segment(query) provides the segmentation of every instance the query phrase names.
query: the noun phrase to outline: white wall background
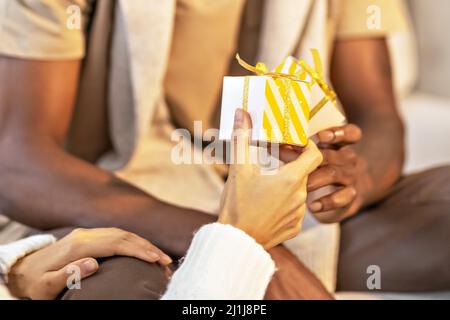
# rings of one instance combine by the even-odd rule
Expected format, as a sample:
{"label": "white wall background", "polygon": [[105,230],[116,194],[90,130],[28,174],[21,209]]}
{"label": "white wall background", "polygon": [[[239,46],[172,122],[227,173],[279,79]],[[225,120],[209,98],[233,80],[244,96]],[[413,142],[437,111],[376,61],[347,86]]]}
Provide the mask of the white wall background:
{"label": "white wall background", "polygon": [[422,92],[430,93],[448,97],[450,97],[450,0],[407,0],[410,8],[414,28],[416,34],[419,59],[419,70],[418,89]]}

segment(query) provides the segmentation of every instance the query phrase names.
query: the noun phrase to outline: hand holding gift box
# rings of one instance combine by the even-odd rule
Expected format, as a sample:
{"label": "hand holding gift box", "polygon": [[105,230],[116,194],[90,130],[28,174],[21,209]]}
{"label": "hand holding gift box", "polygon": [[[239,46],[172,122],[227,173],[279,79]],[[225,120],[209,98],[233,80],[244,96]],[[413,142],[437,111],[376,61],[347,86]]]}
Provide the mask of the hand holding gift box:
{"label": "hand holding gift box", "polygon": [[237,55],[238,62],[246,69],[255,73],[255,76],[233,77],[224,77],[220,130],[219,139],[224,140],[230,140],[232,134],[234,113],[237,108],[242,108],[250,113],[253,123],[252,140],[303,146],[307,144],[309,138],[318,132],[334,126],[340,126],[345,122],[345,118],[336,105],[336,95],[323,79],[321,60],[316,49],[311,50],[314,60],[314,70],[306,62],[289,57],[272,72],[268,71],[266,66],[262,63],[252,66],[248,64]]}

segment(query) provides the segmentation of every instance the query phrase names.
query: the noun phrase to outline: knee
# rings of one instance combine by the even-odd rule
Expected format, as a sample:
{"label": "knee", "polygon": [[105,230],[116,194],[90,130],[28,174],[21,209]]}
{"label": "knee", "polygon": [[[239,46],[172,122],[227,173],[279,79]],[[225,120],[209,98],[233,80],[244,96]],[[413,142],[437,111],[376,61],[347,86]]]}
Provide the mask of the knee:
{"label": "knee", "polygon": [[165,291],[168,281],[167,269],[157,264],[151,264],[137,259],[126,257],[113,257],[100,261],[100,268],[98,272],[90,277],[82,280],[80,289],[67,290],[61,297],[64,300],[104,300],[135,299],[156,300],[160,298]]}
{"label": "knee", "polygon": [[433,168],[422,172],[417,174],[415,179],[417,186],[416,191],[416,195],[413,197],[416,198],[416,202],[428,203],[433,202],[444,202],[450,203],[450,166],[443,166],[441,167]]}

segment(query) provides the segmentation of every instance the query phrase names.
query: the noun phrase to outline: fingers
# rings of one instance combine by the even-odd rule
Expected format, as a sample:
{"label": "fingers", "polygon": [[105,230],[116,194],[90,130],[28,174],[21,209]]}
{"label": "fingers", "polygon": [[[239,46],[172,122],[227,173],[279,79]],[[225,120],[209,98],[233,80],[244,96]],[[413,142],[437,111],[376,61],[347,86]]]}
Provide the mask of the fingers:
{"label": "fingers", "polygon": [[285,165],[280,169],[282,174],[292,175],[300,180],[313,172],[319,166],[323,159],[322,153],[320,152],[315,143],[310,140],[305,148],[304,147],[304,152],[299,155],[297,159]]}
{"label": "fingers", "polygon": [[60,241],[65,241],[70,249],[65,258],[67,262],[87,257],[95,257],[93,258],[108,257],[118,255],[133,257],[151,263],[158,262],[163,265],[171,264],[171,258],[144,238],[142,238],[135,234],[118,228],[97,228],[95,229],[77,229]]}
{"label": "fingers", "polygon": [[69,264],[59,270],[45,273],[42,280],[42,284],[46,289],[40,288],[41,295],[36,298],[43,299],[55,299],[60,293],[63,290],[71,284],[75,284],[75,282],[90,276],[98,270],[99,266],[96,260],[92,258],[84,258]]}
{"label": "fingers", "polygon": [[343,166],[327,165],[322,167],[321,167],[309,175],[308,179],[307,188],[308,191],[313,191],[325,186],[330,185],[342,185],[346,186],[350,185],[354,183],[354,176],[351,174],[347,174],[346,170]]}
{"label": "fingers", "polygon": [[357,163],[358,157],[356,153],[351,146],[346,146],[338,150],[328,149],[321,149],[322,154],[324,158],[320,166],[331,165],[344,166],[349,164],[353,165]]}
{"label": "fingers", "polygon": [[348,124],[343,126],[331,128],[320,132],[317,135],[319,143],[330,144],[352,144],[357,142],[361,139],[362,135],[361,129],[357,126],[353,124]]}
{"label": "fingers", "polygon": [[251,132],[252,124],[250,116],[247,112],[242,109],[238,108],[235,113],[234,124],[232,136],[232,164],[249,164],[249,148],[251,140]]}
{"label": "fingers", "polygon": [[327,196],[321,198],[313,202],[308,206],[311,212],[314,213],[322,212],[339,209],[349,206],[355,199],[357,194],[355,188],[351,187],[345,187]]}
{"label": "fingers", "polygon": [[131,233],[127,233],[127,236],[123,237],[116,247],[115,254],[120,255],[132,257],[146,261],[150,263],[158,262],[162,265],[167,265],[172,263],[172,259],[161,250],[155,246],[145,239],[138,236],[138,235]]}
{"label": "fingers", "polygon": [[289,145],[280,145],[279,148],[279,159],[285,163],[288,163],[293,161],[297,159],[299,156],[304,150],[304,148],[302,147],[293,146]]}
{"label": "fingers", "polygon": [[[355,152],[352,148],[348,146],[344,146],[338,150],[328,149],[321,149],[323,156],[323,160],[320,166],[323,166],[330,163],[339,165],[343,165],[356,162],[357,158],[357,154]],[[279,145],[279,153],[278,155],[279,159],[285,163],[291,162],[297,159],[302,152],[304,152],[305,148],[296,146],[286,145]]]}

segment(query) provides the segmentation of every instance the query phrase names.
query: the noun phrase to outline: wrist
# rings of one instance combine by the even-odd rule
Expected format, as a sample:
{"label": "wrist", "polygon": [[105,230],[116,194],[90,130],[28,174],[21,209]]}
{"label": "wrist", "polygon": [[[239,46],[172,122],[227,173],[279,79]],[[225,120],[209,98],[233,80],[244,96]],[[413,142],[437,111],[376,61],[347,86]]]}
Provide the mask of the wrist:
{"label": "wrist", "polygon": [[14,295],[17,297],[28,297],[25,285],[29,283],[25,277],[26,274],[36,274],[35,269],[38,266],[30,266],[32,272],[26,273],[24,262],[30,254],[47,246],[55,242],[57,240],[51,235],[37,235],[22,239],[15,242],[0,246],[0,272],[3,278],[3,281]]}
{"label": "wrist", "polygon": [[357,190],[360,196],[360,208],[365,207],[370,205],[374,203],[379,197],[379,190],[376,190],[373,179],[373,177],[367,167],[359,176],[357,186]]}
{"label": "wrist", "polygon": [[19,298],[29,298],[30,296],[28,293],[27,285],[30,282],[26,280],[25,273],[23,269],[22,261],[27,258],[23,258],[17,262],[14,266],[12,266],[10,271],[8,275],[8,281],[5,283],[8,289],[13,296]]}
{"label": "wrist", "polygon": [[263,246],[265,245],[259,240],[261,240],[248,224],[242,224],[237,215],[233,215],[233,216],[225,212],[224,212],[220,214],[217,222],[224,225],[229,225],[244,232],[246,234],[252,238],[259,244]]}

